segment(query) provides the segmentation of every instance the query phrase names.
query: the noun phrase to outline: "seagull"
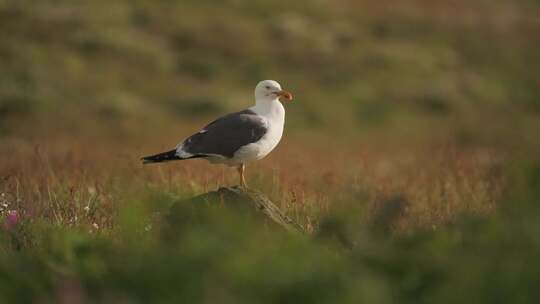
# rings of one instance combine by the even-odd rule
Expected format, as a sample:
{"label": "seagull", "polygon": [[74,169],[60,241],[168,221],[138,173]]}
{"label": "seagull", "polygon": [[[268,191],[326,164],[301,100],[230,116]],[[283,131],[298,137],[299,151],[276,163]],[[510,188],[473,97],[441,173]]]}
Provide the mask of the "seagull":
{"label": "seagull", "polygon": [[282,89],[280,84],[273,80],[263,80],[255,86],[255,105],[247,109],[225,115],[211,122],[199,131],[179,143],[176,148],[169,151],[148,156],[142,157],[143,164],[156,163],[197,158],[203,158],[214,164],[223,164],[237,167],[242,187],[247,188],[245,177],[245,165],[249,162],[262,159],[272,151],[279,143],[283,134],[285,115],[285,110],[279,98],[291,101],[293,98],[291,93]]}

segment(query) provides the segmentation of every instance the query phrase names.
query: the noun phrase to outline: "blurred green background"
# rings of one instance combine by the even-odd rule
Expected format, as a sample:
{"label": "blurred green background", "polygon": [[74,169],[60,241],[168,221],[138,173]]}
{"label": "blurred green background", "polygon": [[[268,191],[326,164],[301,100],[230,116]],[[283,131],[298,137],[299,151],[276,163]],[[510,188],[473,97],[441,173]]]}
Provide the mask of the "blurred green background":
{"label": "blurred green background", "polygon": [[[494,303],[538,303],[540,274],[540,164],[540,2],[533,0],[437,0],[217,1],[62,1],[0,0],[0,170],[0,220],[0,303]],[[254,85],[261,79],[276,79],[296,96],[287,106],[286,132],[292,151],[303,151],[306,161],[328,159],[317,147],[333,145],[348,154],[358,154],[357,145],[367,148],[366,160],[376,160],[379,145],[387,147],[382,162],[410,156],[417,143],[450,143],[459,147],[437,158],[443,171],[456,170],[455,179],[468,193],[446,191],[447,175],[427,176],[424,187],[441,198],[423,207],[440,219],[436,224],[399,227],[399,217],[408,210],[408,202],[398,197],[382,202],[398,210],[372,213],[362,193],[323,198],[332,209],[322,213],[313,232],[302,237],[268,229],[233,212],[209,210],[200,214],[200,222],[162,228],[162,216],[173,202],[201,191],[199,186],[173,188],[170,170],[142,174],[134,168],[140,150],[148,151],[151,145],[176,144],[178,130],[192,130],[216,116],[252,105]],[[497,161],[485,171],[467,167],[468,147],[489,150]],[[437,214],[451,193],[464,212],[449,218]],[[466,211],[484,197],[497,196],[497,206],[482,214]],[[428,151],[412,160],[419,171],[432,160]],[[411,185],[419,200],[424,193],[417,179]],[[116,155],[119,144],[132,153],[127,157]],[[342,173],[332,173],[319,179],[330,182]],[[317,193],[313,182],[300,191]],[[48,141],[54,147],[43,152],[40,147]],[[203,175],[185,170],[178,175]],[[290,189],[278,184],[276,191]],[[344,171],[346,163],[334,171]]]}
{"label": "blurred green background", "polygon": [[535,1],[361,1],[232,1],[0,1],[0,21],[0,114],[3,132],[19,132],[21,121],[46,120],[45,124],[66,124],[72,128],[80,128],[80,119],[93,119],[99,125],[126,120],[136,120],[139,126],[148,127],[167,118],[183,121],[210,117],[251,105],[254,85],[261,79],[276,79],[295,94],[297,102],[288,108],[288,128],[292,131],[343,136],[392,133],[400,136],[443,135],[465,141],[471,138],[497,141],[497,137],[533,137],[522,132],[534,124],[540,111],[539,93],[540,35],[539,7]]}

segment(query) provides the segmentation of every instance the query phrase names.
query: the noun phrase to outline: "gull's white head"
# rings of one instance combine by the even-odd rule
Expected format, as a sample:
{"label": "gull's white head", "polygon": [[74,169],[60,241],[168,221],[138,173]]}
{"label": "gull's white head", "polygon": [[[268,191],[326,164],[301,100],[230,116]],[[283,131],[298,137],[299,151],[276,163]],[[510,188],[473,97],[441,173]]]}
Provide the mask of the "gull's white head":
{"label": "gull's white head", "polygon": [[278,99],[282,97],[290,101],[293,99],[292,94],[289,92],[282,90],[281,85],[277,82],[273,80],[263,80],[256,85],[255,92],[255,99],[259,101],[266,100],[273,100]]}

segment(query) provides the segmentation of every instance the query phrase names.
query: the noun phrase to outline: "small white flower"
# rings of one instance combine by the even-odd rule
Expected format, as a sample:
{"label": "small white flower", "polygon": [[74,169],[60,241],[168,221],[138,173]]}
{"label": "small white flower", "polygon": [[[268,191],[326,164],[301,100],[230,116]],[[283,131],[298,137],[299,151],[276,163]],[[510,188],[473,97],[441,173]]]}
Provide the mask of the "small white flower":
{"label": "small white flower", "polygon": [[89,212],[90,211],[90,207],[88,206],[86,206],[83,208],[85,212]]}
{"label": "small white flower", "polygon": [[98,230],[99,229],[99,225],[97,223],[93,223],[92,225],[94,229]]}

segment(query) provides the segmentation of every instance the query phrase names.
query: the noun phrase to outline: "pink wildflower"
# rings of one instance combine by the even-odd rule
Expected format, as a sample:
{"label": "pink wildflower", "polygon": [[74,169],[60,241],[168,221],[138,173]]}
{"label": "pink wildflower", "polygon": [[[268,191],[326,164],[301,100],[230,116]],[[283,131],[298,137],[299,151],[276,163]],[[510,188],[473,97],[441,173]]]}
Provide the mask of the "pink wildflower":
{"label": "pink wildflower", "polygon": [[11,210],[7,212],[7,215],[4,220],[4,228],[8,230],[10,230],[17,226],[17,225],[19,221],[19,215],[17,211],[15,210]]}

